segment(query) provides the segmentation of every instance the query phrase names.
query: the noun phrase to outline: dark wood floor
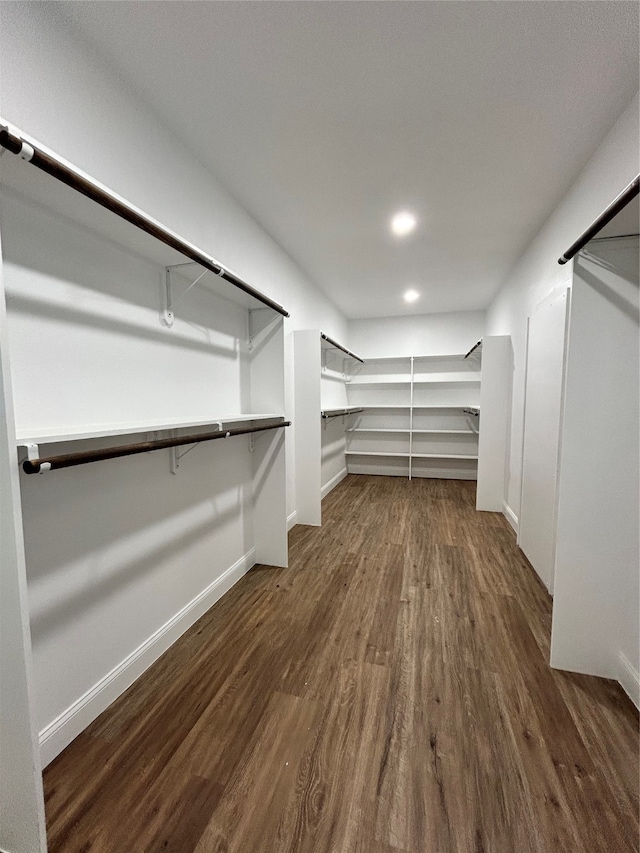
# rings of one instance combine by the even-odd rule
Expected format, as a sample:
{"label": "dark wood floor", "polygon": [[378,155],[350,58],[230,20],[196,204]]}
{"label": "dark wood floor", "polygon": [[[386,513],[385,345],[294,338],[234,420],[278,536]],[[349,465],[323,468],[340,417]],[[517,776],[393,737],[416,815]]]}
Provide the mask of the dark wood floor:
{"label": "dark wood floor", "polygon": [[501,515],[474,512],[474,482],[350,476],[325,499],[323,528],[295,527],[290,536],[290,569],[255,568],[49,767],[44,776],[51,853],[174,851],[178,853],[490,853],[624,853],[638,850],[638,717],[632,705],[614,682],[552,671],[548,666],[551,604]]}

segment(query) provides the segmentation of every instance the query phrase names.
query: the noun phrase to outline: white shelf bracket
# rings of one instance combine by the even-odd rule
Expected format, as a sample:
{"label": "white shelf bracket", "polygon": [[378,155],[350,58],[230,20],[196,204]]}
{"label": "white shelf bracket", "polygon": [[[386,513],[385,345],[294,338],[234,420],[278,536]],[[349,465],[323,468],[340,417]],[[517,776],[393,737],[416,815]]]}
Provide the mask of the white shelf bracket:
{"label": "white shelf bracket", "polygon": [[253,435],[248,436],[248,441],[249,453],[253,453],[255,449],[254,439]]}
{"label": "white shelf bracket", "polygon": [[[199,443],[193,443],[186,450],[180,451],[180,447],[176,446],[169,448],[170,456],[170,469],[172,474],[177,474],[180,466],[180,460],[197,447]],[[223,426],[222,422],[214,422],[212,425],[220,431],[222,430]],[[174,429],[172,437],[176,437],[177,433]]]}
{"label": "white shelf bracket", "polygon": [[206,269],[183,291],[174,299],[172,289],[171,270],[180,267],[197,265],[193,262],[168,266],[165,269],[164,303],[161,312],[161,323],[168,328],[172,327],[175,319],[174,308],[178,301],[184,297],[209,271]]}

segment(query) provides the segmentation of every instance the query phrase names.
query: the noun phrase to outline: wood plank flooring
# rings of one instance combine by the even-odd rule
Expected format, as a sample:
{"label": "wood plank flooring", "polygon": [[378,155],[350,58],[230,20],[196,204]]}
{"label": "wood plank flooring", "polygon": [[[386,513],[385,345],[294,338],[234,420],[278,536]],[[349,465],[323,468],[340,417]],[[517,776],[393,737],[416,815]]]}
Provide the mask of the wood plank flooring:
{"label": "wood plank flooring", "polygon": [[50,853],[497,853],[631,853],[638,850],[638,715],[616,683],[554,671],[547,667],[552,605],[501,514],[476,513],[474,482],[349,476],[324,500],[322,528],[297,526],[290,534],[290,569],[255,567],[44,772]]}

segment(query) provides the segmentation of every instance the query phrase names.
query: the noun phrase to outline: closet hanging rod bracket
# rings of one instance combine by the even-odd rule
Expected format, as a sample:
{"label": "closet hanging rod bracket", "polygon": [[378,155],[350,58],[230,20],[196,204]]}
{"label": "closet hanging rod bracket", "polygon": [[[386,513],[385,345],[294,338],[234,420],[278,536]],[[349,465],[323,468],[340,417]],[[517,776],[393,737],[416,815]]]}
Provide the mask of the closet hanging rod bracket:
{"label": "closet hanging rod bracket", "polygon": [[[27,455],[27,459],[24,464],[36,462],[39,459],[40,455],[39,445],[35,443],[27,443],[25,447]],[[43,462],[39,467],[37,473],[41,474],[51,470],[52,465],[48,462]]]}

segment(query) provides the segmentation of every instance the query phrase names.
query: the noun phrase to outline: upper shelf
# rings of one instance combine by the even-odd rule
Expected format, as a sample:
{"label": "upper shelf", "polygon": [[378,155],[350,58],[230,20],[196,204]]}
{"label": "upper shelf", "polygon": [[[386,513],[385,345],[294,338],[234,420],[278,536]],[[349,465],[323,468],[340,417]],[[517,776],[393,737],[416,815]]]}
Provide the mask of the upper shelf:
{"label": "upper shelf", "polygon": [[272,420],[284,417],[282,413],[270,414],[244,414],[229,414],[188,421],[181,420],[140,422],[135,424],[107,424],[65,429],[47,429],[27,431],[18,434],[16,438],[17,446],[25,446],[29,444],[62,443],[62,442],[121,436],[160,431],[179,429],[196,428],[218,424],[226,425],[256,421]]}
{"label": "upper shelf", "polygon": [[406,386],[415,385],[442,385],[471,384],[480,384],[480,379],[466,376],[448,376],[444,375],[427,379],[404,379],[392,378],[380,379],[358,378],[351,380],[346,383],[347,386],[381,386],[402,385]]}
{"label": "upper shelf", "polygon": [[2,192],[9,192],[42,205],[61,216],[165,267],[181,263],[185,257],[211,272],[206,285],[218,295],[249,308],[267,307],[284,316],[289,316],[288,312],[276,302],[244,281],[218,261],[83,172],[75,168],[30,137],[9,126],[0,118],[0,147],[20,156],[2,158]]}
{"label": "upper shelf", "polygon": [[459,353],[420,355],[367,357],[366,363],[372,362],[376,363],[395,362],[409,362],[413,358],[414,361],[453,361],[464,360],[466,356],[464,352]]}
{"label": "upper shelf", "polygon": [[326,349],[336,349],[342,352],[350,358],[360,363],[364,363],[364,360],[322,332],[320,332],[321,340],[321,346]]}

